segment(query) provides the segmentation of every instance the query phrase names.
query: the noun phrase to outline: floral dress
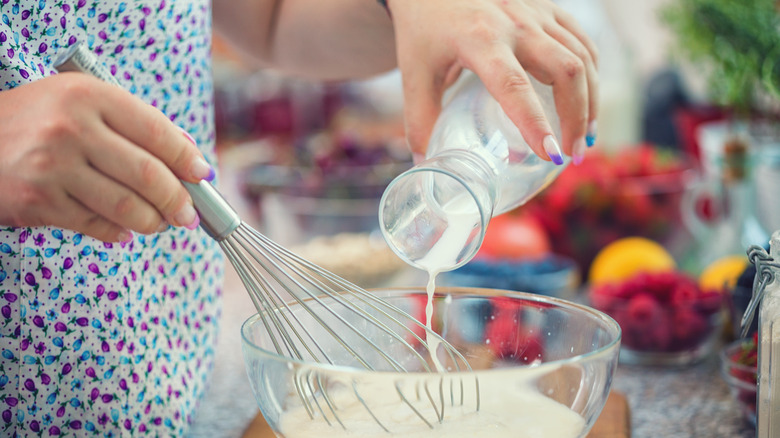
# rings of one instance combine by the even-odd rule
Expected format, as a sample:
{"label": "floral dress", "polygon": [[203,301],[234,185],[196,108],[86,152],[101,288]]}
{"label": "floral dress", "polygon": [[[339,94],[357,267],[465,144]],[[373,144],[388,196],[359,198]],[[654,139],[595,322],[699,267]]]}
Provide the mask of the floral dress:
{"label": "floral dress", "polygon": [[[48,227],[14,228],[0,226],[0,436],[174,436],[184,434],[205,388],[214,357],[223,261],[217,246],[203,232],[178,228],[150,236],[137,236],[128,244],[107,244],[70,231]],[[213,118],[210,61],[210,13],[208,0],[102,1],[72,0],[0,0],[0,90],[17,87],[54,73],[51,60],[68,47],[78,42],[87,44],[125,88],[159,109],[197,140],[209,160],[213,160]]]}

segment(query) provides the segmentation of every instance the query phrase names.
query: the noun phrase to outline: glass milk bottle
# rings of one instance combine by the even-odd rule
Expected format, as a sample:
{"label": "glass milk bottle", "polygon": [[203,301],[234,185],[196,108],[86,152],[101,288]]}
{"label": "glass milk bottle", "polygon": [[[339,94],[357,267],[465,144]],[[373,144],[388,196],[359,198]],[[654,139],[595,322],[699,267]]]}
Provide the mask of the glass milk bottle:
{"label": "glass milk bottle", "polygon": [[[396,254],[410,265],[428,271],[442,272],[457,268],[472,259],[481,245],[490,218],[523,204],[552,182],[569,161],[564,157],[564,165],[558,165],[540,158],[529,148],[519,130],[503,111],[500,105],[489,93],[476,75],[466,70],[445,96],[442,111],[434,127],[424,161],[398,176],[387,187],[380,202],[379,212],[380,226],[386,241]],[[551,88],[530,78],[556,136],[560,141],[560,128]]]}

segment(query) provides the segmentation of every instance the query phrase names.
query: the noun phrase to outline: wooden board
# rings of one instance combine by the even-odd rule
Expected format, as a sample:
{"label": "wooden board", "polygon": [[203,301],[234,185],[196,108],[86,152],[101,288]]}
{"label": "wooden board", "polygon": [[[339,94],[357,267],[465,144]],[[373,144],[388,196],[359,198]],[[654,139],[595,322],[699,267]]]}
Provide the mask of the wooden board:
{"label": "wooden board", "polygon": [[[602,412],[587,438],[630,438],[630,413],[627,401],[623,394],[613,391],[610,395]],[[275,438],[274,434],[264,419],[262,415],[258,414],[244,433],[243,438]]]}

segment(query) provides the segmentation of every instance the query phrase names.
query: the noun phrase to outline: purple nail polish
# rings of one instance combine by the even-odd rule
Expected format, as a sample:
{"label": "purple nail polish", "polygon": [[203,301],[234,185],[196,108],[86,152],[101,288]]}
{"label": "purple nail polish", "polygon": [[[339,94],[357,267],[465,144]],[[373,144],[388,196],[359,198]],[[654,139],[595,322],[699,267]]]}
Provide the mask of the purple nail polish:
{"label": "purple nail polish", "polygon": [[193,222],[188,225],[185,226],[186,229],[192,230],[196,229],[199,225],[200,224],[200,220],[198,215],[196,215],[194,220],[193,221]]}

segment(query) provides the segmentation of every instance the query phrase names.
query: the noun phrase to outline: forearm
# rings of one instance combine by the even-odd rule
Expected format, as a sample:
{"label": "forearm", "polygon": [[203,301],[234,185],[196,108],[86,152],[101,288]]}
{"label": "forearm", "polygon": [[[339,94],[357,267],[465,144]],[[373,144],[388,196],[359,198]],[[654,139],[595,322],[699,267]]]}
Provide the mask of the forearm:
{"label": "forearm", "polygon": [[389,16],[375,0],[213,0],[213,13],[215,29],[230,42],[257,61],[264,67],[276,69],[292,75],[328,80],[365,77],[392,69],[396,65],[393,27]]}

